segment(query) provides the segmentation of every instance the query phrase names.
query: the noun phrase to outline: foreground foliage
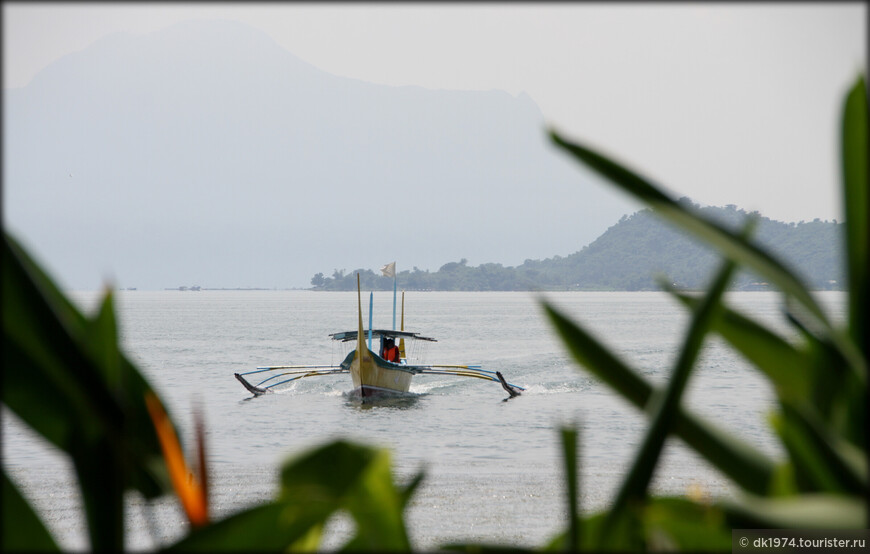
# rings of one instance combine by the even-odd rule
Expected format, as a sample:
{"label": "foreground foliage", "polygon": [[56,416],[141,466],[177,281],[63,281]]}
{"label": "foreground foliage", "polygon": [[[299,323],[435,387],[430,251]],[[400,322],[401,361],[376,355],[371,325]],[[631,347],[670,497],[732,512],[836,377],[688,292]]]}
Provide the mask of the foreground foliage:
{"label": "foreground foliage", "polygon": [[[287,461],[282,469],[280,490],[275,500],[218,521],[208,521],[206,468],[201,435],[199,469],[195,475],[188,467],[172,421],[154,389],[119,349],[111,292],[106,293],[98,313],[89,318],[79,312],[11,237],[4,235],[2,263],[3,363],[3,401],[20,419],[72,459],[85,507],[92,550],[124,550],[124,492],[137,491],[147,498],[175,491],[193,528],[188,535],[167,549],[240,550],[282,550],[288,547],[317,548],[325,522],[339,511],[349,514],[356,524],[356,532],[346,546],[355,550],[410,550],[402,512],[422,474],[403,489],[393,482],[389,452],[339,440]],[[56,542],[12,481],[3,470],[3,550],[57,550]]]}
{"label": "foreground foliage", "polygon": [[[634,550],[663,548],[728,550],[731,546],[730,528],[860,528],[866,526],[868,488],[866,430],[868,299],[867,95],[863,77],[851,89],[843,106],[842,137],[848,291],[848,320],[845,328],[833,324],[804,284],[782,262],[750,240],[753,222],[737,232],[684,207],[637,174],[585,147],[552,133],[554,143],[678,226],[721,252],[725,258],[705,294],[698,297],[670,291],[689,310],[691,322],[667,386],[658,388],[549,303],[542,301],[542,307],[574,359],[650,417],[649,427],[618,493],[607,510],[593,514],[582,513],[577,465],[578,433],[570,428],[561,430],[569,520],[566,531],[542,547],[549,550],[603,549]],[[99,309],[89,318],[77,310],[13,239],[4,233],[2,268],[3,364],[3,404],[72,461],[84,503],[91,549],[124,549],[124,493],[133,490],[150,499],[172,491],[180,498],[192,530],[166,550],[317,550],[326,521],[338,512],[350,515],[356,526],[345,550],[411,550],[403,512],[422,475],[403,488],[393,481],[389,452],[339,440],[302,454],[284,463],[276,499],[213,522],[208,515],[208,477],[201,431],[198,435],[198,471],[190,471],[172,420],[155,390],[119,349],[112,295],[107,292]],[[708,334],[717,333],[745,357],[772,383],[779,403],[771,421],[788,454],[786,460],[775,462],[730,434],[683,408],[680,402]],[[676,435],[734,482],[744,495],[735,502],[649,497],[649,487],[666,440]],[[722,295],[737,268],[747,269],[775,284],[784,296],[783,311],[799,340],[784,337],[724,305]],[[44,524],[3,470],[2,550],[58,550]],[[470,551],[487,550],[487,545],[457,544],[446,548]]]}
{"label": "foreground foliage", "polygon": [[[637,173],[580,144],[551,133],[554,144],[697,239],[717,249],[725,258],[705,293],[696,297],[673,290],[668,279],[660,284],[690,311],[690,324],[667,385],[657,389],[641,373],[593,338],[592,334],[544,299],[540,303],[574,360],[649,417],[649,427],[610,507],[599,513],[581,515],[576,464],[577,430],[562,428],[569,521],[567,530],[544,547],[549,550],[732,550],[731,528],[864,529],[868,522],[867,389],[870,301],[868,294],[867,96],[863,77],[858,79],[845,98],[842,116],[842,143],[843,197],[847,214],[845,243],[848,279],[848,317],[845,328],[833,324],[799,277],[781,261],[749,238],[756,222],[750,218],[739,232],[671,197]],[[782,461],[774,461],[725,430],[684,409],[680,402],[708,334],[717,334],[749,361],[773,385],[779,407],[770,420],[788,456]],[[730,479],[742,494],[734,501],[651,497],[648,490],[668,437],[676,436]],[[783,312],[798,339],[793,341],[726,306],[722,293],[739,265],[773,283],[783,293]],[[470,552],[481,550],[481,545],[463,544],[452,547]]]}
{"label": "foreground foliage", "polygon": [[[863,528],[867,523],[868,475],[866,413],[868,342],[867,213],[867,100],[865,80],[861,77],[847,94],[842,115],[843,196],[847,212],[846,235],[847,269],[849,278],[848,317],[846,328],[833,324],[797,275],[787,269],[783,262],[747,238],[751,220],[740,234],[683,206],[636,173],[579,144],[552,133],[552,140],[561,148],[669,220],[719,250],[726,258],[705,294],[695,298],[664,287],[689,310],[691,321],[668,384],[660,390],[647,383],[640,373],[593,339],[590,333],[544,300],[542,306],[576,361],[650,416],[649,428],[618,493],[607,512],[572,520],[569,532],[555,540],[551,547],[607,549],[650,549],[664,544],[684,549],[730,549],[730,528]],[[681,398],[705,339],[710,332],[718,334],[749,361],[773,385],[779,406],[771,422],[788,455],[785,461],[774,462],[725,431],[681,408]],[[735,502],[721,501],[711,504],[679,498],[650,499],[647,491],[666,439],[674,434],[734,482],[744,493]],[[726,306],[721,294],[737,264],[765,278],[783,292],[783,312],[799,339],[794,342]]]}

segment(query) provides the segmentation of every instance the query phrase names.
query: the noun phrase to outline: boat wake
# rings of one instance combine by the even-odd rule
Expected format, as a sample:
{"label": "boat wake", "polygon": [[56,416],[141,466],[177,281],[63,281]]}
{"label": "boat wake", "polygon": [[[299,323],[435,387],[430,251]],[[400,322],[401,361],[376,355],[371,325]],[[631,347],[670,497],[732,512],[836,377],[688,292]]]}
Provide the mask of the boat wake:
{"label": "boat wake", "polygon": [[357,390],[342,393],[347,405],[356,408],[364,409],[381,408],[389,408],[408,409],[416,406],[420,399],[428,395],[428,393],[398,392],[381,392],[371,395],[361,396]]}

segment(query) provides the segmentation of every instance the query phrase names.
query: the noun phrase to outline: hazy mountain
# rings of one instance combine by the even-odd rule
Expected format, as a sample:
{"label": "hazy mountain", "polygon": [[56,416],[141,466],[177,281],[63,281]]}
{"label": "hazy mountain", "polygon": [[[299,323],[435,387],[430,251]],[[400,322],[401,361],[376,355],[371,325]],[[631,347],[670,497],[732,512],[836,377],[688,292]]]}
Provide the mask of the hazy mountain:
{"label": "hazy mountain", "polygon": [[[604,290],[658,290],[657,276],[666,277],[680,287],[692,289],[706,288],[721,262],[721,257],[716,251],[660,218],[648,208],[620,220],[592,243],[570,256],[534,262],[527,261],[518,270],[526,276],[534,275],[573,288]],[[752,239],[781,260],[814,289],[842,289],[844,285],[844,260],[842,248],[843,223],[824,221],[790,223],[778,221],[756,214],[758,221]],[[680,202],[736,231],[741,228],[749,214],[733,205],[722,207],[702,207],[684,198]],[[742,270],[734,279],[733,287],[739,289],[762,289],[764,279]]]}
{"label": "hazy mountain", "polygon": [[[575,290],[660,290],[656,277],[667,277],[680,288],[702,289],[707,287],[721,259],[715,251],[662,219],[648,208],[621,219],[590,244],[569,256],[527,261],[515,268],[493,263],[471,266],[465,259],[445,264],[435,272],[419,270],[400,272],[397,278],[403,289],[468,290],[534,290],[538,289]],[[759,219],[752,239],[791,267],[811,289],[844,289],[843,224],[817,220],[811,222],[783,223],[756,214]],[[723,207],[702,207],[682,198],[684,204],[734,230],[739,230],[749,214],[733,205]],[[317,290],[356,290],[355,271],[315,275],[311,282]],[[741,270],[731,284],[734,289],[764,290],[769,287],[757,276]],[[360,271],[363,286],[368,289],[392,290],[393,280],[376,274],[371,270]]]}
{"label": "hazy mountain", "polygon": [[546,143],[544,118],[530,97],[497,91],[468,92],[382,86],[330,75],[298,59],[261,32],[238,23],[193,20],[145,36],[111,35],[46,67],[24,88],[4,91],[4,223],[69,288],[96,288],[108,277],[121,286],[152,288],[181,285],[290,287],[308,286],[311,275],[325,267],[370,267],[398,259],[400,267],[437,267],[443,260],[463,256],[478,262],[520,263],[525,259],[575,251],[578,244],[587,244],[623,214],[633,211],[628,203]]}

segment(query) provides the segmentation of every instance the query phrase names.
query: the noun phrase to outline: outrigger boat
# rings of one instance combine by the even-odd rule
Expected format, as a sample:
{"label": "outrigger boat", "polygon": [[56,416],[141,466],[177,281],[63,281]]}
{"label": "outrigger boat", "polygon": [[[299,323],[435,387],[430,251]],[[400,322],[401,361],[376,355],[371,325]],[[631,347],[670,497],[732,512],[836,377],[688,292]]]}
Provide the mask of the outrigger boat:
{"label": "outrigger boat", "polygon": [[[358,288],[358,330],[335,333],[329,335],[333,340],[343,342],[355,342],[356,346],[339,365],[292,365],[259,367],[252,371],[234,374],[244,387],[256,396],[271,392],[281,385],[309,377],[350,373],[353,385],[352,396],[366,398],[408,394],[412,378],[416,374],[437,375],[448,375],[477,378],[499,383],[513,397],[520,395],[524,388],[507,382],[500,372],[482,369],[480,365],[445,365],[441,364],[419,365],[409,363],[405,348],[405,341],[437,342],[433,338],[422,336],[418,333],[404,331],[404,291],[402,297],[402,323],[400,331],[395,330],[395,285],[394,296],[393,330],[383,329],[372,330],[371,296],[370,301],[368,332],[363,327],[359,274],[357,274]],[[388,361],[385,348],[398,339],[398,355],[396,361]],[[255,384],[248,381],[246,376],[257,374],[264,378]],[[372,342],[377,337],[381,346],[378,353],[372,352]]]}

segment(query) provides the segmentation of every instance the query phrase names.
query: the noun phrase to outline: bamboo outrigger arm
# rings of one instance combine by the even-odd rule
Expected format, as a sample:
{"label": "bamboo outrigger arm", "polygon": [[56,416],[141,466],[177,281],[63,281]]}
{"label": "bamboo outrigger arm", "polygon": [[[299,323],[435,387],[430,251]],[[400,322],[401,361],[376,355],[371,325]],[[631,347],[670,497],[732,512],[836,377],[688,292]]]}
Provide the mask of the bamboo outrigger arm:
{"label": "bamboo outrigger arm", "polygon": [[[289,382],[308,377],[339,374],[350,372],[347,368],[340,366],[273,366],[244,373],[234,373],[235,377],[248,391],[257,396],[272,392],[272,388]],[[479,366],[455,365],[430,365],[428,366],[406,366],[406,369],[416,373],[434,375],[449,375],[478,378],[486,380],[499,382],[512,398],[520,395],[525,389],[520,386],[509,383],[499,371],[491,371],[479,369]],[[245,376],[262,372],[266,370],[283,368],[294,369],[271,376],[257,384],[253,384],[246,380]],[[293,375],[288,379],[266,384],[279,378]]]}
{"label": "bamboo outrigger arm", "polygon": [[[301,370],[284,372],[279,374],[273,375],[255,385],[247,381],[243,376],[263,372],[264,370],[281,368],[282,366],[276,366],[272,368],[260,368],[256,371],[247,372],[242,374],[234,373],[235,376],[247,390],[257,396],[270,392],[273,387],[303,378],[307,377],[348,373],[347,369],[340,366],[283,366],[289,368],[296,368]],[[272,383],[264,387],[262,385],[268,382],[284,376],[293,375],[295,376],[278,382]]]}

